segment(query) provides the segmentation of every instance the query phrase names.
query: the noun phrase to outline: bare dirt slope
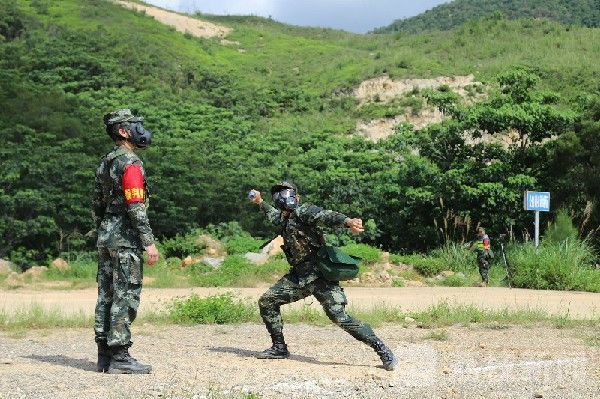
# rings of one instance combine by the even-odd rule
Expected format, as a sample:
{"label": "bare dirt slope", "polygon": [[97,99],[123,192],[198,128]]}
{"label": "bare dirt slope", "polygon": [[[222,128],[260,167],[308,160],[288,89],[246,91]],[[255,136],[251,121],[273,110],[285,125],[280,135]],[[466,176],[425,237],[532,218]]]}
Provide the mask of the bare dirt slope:
{"label": "bare dirt slope", "polygon": [[237,398],[245,391],[259,394],[261,398],[532,398],[597,398],[600,391],[600,348],[587,345],[584,338],[594,333],[590,329],[560,330],[539,327],[496,329],[480,327],[455,327],[447,329],[448,340],[436,341],[427,338],[431,331],[387,325],[376,331],[388,342],[400,358],[399,368],[391,373],[379,368],[379,360],[370,348],[354,340],[336,327],[286,326],[288,343],[293,354],[289,360],[270,361],[254,359],[255,354],[269,345],[267,333],[261,325],[248,324],[235,326],[158,327],[144,326],[135,328],[133,355],[154,365],[154,374],[145,376],[120,376],[95,373],[93,332],[86,330],[60,330],[30,333],[19,339],[0,334],[0,398],[70,399],[108,398]]}
{"label": "bare dirt slope", "polygon": [[[600,294],[596,293],[557,291],[547,291],[501,288],[496,287],[480,288],[463,287],[459,288],[444,287],[380,288],[350,287],[345,289],[351,307],[367,309],[384,304],[400,307],[405,310],[419,310],[444,301],[453,304],[468,304],[483,308],[499,309],[503,308],[518,309],[528,308],[542,309],[551,314],[568,314],[572,317],[581,318],[600,318]],[[10,312],[27,307],[34,303],[38,304],[49,309],[58,308],[67,313],[81,311],[88,314],[93,314],[96,297],[96,289],[86,289],[73,291],[44,291],[20,290],[0,291],[0,308]],[[203,296],[232,292],[242,298],[246,297],[256,300],[267,288],[205,288],[161,289],[143,288],[140,313],[155,308],[177,296],[186,296],[193,293]],[[316,300],[310,299],[300,301],[296,306],[306,303],[313,303],[317,306]]]}
{"label": "bare dirt slope", "polygon": [[[187,16],[155,7],[144,5],[128,1],[117,0],[116,3],[128,8],[144,12],[158,21],[164,24],[174,27],[177,31],[190,34],[197,37],[208,38],[223,38],[231,32],[231,28]],[[234,43],[226,41],[222,44]]]}

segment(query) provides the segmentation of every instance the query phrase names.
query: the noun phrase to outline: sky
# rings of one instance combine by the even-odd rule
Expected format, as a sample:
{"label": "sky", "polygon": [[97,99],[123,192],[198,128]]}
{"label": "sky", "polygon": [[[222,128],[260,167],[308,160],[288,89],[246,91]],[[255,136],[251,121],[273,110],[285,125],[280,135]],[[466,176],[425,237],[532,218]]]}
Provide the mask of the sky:
{"label": "sky", "polygon": [[365,33],[375,28],[385,26],[397,19],[404,18],[416,15],[437,5],[448,2],[450,0],[144,0],[148,3],[176,11],[190,13],[199,12],[220,15],[255,15],[269,17],[281,22],[296,25],[325,27],[341,29],[357,33]]}

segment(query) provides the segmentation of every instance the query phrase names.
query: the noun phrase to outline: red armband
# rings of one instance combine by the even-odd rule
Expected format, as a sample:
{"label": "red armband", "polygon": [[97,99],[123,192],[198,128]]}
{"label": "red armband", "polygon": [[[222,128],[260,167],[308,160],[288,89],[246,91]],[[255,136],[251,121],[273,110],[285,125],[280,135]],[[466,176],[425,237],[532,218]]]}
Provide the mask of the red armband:
{"label": "red armband", "polygon": [[136,164],[126,165],[123,176],[122,185],[126,205],[134,203],[143,203],[145,199],[144,178],[142,171],[141,165]]}

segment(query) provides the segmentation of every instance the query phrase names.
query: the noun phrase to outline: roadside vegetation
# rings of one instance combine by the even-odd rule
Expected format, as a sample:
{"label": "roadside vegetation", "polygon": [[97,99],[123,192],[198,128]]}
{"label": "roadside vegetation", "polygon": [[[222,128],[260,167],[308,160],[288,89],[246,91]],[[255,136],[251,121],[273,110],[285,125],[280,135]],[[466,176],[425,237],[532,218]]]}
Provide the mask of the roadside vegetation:
{"label": "roadside vegetation", "polygon": [[[381,306],[368,310],[349,308],[349,313],[374,326],[378,326],[389,323],[423,328],[432,330],[427,339],[442,341],[447,339],[447,333],[443,328],[455,325],[471,326],[476,325],[494,329],[515,325],[530,326],[542,324],[558,328],[570,328],[590,326],[600,326],[600,319],[577,319],[567,315],[551,315],[542,310],[525,308],[521,310],[499,309],[500,310],[480,309],[471,305],[452,305],[443,302],[423,310],[407,312],[397,307]],[[215,324],[261,323],[257,305],[252,301],[234,297],[231,293],[201,298],[196,295],[175,299],[165,304],[163,308],[142,314],[137,324],[147,323],[159,325],[176,324],[184,325]],[[0,310],[0,331],[6,331],[18,335],[27,330],[61,328],[87,328],[93,326],[93,317],[82,314],[65,314],[58,310],[48,310],[39,305],[35,305],[19,310]],[[299,308],[284,309],[283,316],[286,323],[300,323],[324,326],[332,324],[322,310],[311,306],[306,305]],[[586,337],[591,345],[597,345],[597,335]]]}
{"label": "roadside vegetation", "polygon": [[[155,288],[210,287],[254,287],[274,283],[290,269],[281,249],[269,247],[269,251],[262,253],[260,248],[270,241],[253,237],[234,222],[213,225],[162,241],[159,247],[163,256],[156,265],[144,268],[144,286]],[[577,239],[577,231],[564,211],[550,228],[537,249],[531,242],[519,243],[514,241],[506,243],[506,264],[497,241],[492,240],[492,247],[495,254],[490,272],[490,286],[600,292],[600,271],[596,267],[597,256],[589,242]],[[330,234],[328,238],[349,254],[362,259],[358,278],[342,284],[349,286],[392,286],[396,287],[439,286],[459,287],[475,286],[480,282],[475,253],[469,250],[470,243],[450,243],[426,253],[406,254],[393,254],[371,245],[354,241],[343,231],[340,235]],[[58,259],[41,267],[37,266],[22,272],[0,272],[0,288],[15,289],[24,287],[43,289],[73,289],[94,287],[97,267],[94,253],[63,253],[64,261]]]}

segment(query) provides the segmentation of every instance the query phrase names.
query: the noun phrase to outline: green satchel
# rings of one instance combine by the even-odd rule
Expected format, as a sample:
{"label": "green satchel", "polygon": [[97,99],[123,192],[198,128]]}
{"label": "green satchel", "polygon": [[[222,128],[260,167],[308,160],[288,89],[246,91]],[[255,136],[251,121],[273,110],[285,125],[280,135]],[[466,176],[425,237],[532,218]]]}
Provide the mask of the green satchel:
{"label": "green satchel", "polygon": [[330,281],[342,281],[354,279],[358,275],[360,259],[349,255],[345,253],[336,247],[326,245],[321,247],[318,252],[318,270],[324,278]]}

